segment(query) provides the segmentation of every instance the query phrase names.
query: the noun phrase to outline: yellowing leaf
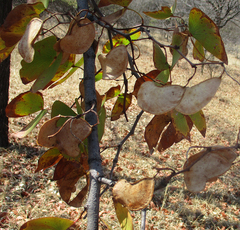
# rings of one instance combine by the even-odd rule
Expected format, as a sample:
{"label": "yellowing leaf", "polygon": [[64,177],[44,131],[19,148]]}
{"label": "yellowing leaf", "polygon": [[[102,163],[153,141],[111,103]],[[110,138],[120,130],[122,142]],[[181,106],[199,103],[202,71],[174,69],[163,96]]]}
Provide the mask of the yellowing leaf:
{"label": "yellowing leaf", "polygon": [[162,5],[161,10],[157,11],[147,12],[142,12],[145,14],[153,18],[158,19],[165,19],[170,17],[173,16],[172,10],[167,6],[163,6]]}
{"label": "yellowing leaf", "polygon": [[148,81],[142,84],[138,92],[137,98],[138,100],[138,105],[139,105],[141,109],[152,114],[158,115],[166,113],[170,111],[178,105],[182,98],[183,94],[185,90],[183,87],[177,85],[157,86],[156,86],[154,82]]}
{"label": "yellowing leaf", "polygon": [[217,91],[219,87],[221,82],[221,78],[217,77],[215,77],[204,81],[192,87],[186,89],[184,93],[183,97],[181,101],[176,107],[175,109],[181,113],[187,115],[195,114],[196,113],[209,103],[214,96]]}
{"label": "yellowing leaf", "polygon": [[20,117],[29,115],[43,109],[43,105],[44,103],[42,94],[38,92],[36,93],[27,92],[23,93],[14,98],[7,106],[5,112],[6,110],[6,116],[11,117]]}
{"label": "yellowing leaf", "polygon": [[204,150],[192,156],[186,161],[184,165],[184,169],[190,167],[189,171],[184,172],[184,179],[186,184],[189,191],[194,192],[199,192],[205,188],[206,182],[210,182],[215,180],[221,175],[225,173],[231,166],[233,162],[237,158],[236,149],[230,148],[225,148],[220,146],[212,147],[212,151],[208,152],[208,150]]}
{"label": "yellowing leaf", "polygon": [[19,53],[27,63],[29,63],[33,61],[34,57],[34,49],[32,46],[32,44],[36,38],[36,37],[39,33],[42,27],[43,22],[41,19],[37,18],[33,18],[28,24],[24,34],[21,39],[18,45],[18,49]]}
{"label": "yellowing leaf", "polygon": [[36,126],[42,118],[47,112],[47,110],[45,109],[43,110],[38,114],[34,120],[33,120],[26,126],[20,131],[11,135],[14,137],[17,138],[22,138],[28,135]]}
{"label": "yellowing leaf", "polygon": [[113,80],[117,78],[125,72],[127,68],[128,60],[128,55],[127,50],[125,46],[121,45],[122,46],[118,46],[112,49],[106,56],[100,55],[98,57],[99,60],[102,68],[103,74],[102,78],[106,80]]}
{"label": "yellowing leaf", "polygon": [[159,45],[154,42],[153,45],[153,59],[155,67],[159,70],[162,71],[170,68],[169,63],[168,65],[167,60],[162,50],[159,46]]}
{"label": "yellowing leaf", "polygon": [[124,110],[126,112],[129,107],[131,104],[132,98],[132,94],[126,94],[126,99],[124,95],[125,94],[120,94],[117,99],[117,100],[114,105],[111,116],[111,121],[114,121],[120,118],[121,115],[124,114]]}
{"label": "yellowing leaf", "polygon": [[128,209],[122,206],[123,205],[117,202],[113,201],[117,217],[120,224],[122,230],[133,230],[133,223],[131,215],[128,210]]}
{"label": "yellowing leaf", "polygon": [[125,7],[126,7],[130,4],[132,0],[100,0],[99,5],[98,3],[98,7],[100,7],[107,6],[113,4],[119,5]]}
{"label": "yellowing leaf", "polygon": [[74,224],[74,221],[67,219],[56,217],[43,217],[45,218],[40,218],[28,221],[20,227],[20,230],[59,230],[65,230]]}
{"label": "yellowing leaf", "polygon": [[226,64],[228,64],[228,60],[223,41],[222,40],[220,35],[219,30],[215,23],[203,12],[199,9],[195,8],[193,8],[190,13],[189,18],[189,31],[193,37],[199,41],[203,46],[203,47],[216,57],[222,61]]}
{"label": "yellowing leaf", "polygon": [[204,49],[200,42],[197,40],[196,40],[194,44],[193,51],[193,58],[202,62],[204,61],[205,57]]}
{"label": "yellowing leaf", "polygon": [[62,158],[63,157],[57,148],[52,148],[47,151],[39,158],[38,162],[38,166],[35,172],[39,172],[40,170],[44,170],[50,167],[51,167],[59,162]]}
{"label": "yellowing leaf", "polygon": [[115,97],[119,95],[120,93],[120,85],[119,85],[115,87],[111,87],[105,94],[106,96],[105,101],[106,101]]}
{"label": "yellowing leaf", "polygon": [[[95,28],[93,24],[89,19],[85,18],[77,22],[73,25],[70,31],[70,34],[67,34],[60,42],[60,47],[64,52],[72,54],[81,54],[87,51],[91,46],[94,40],[95,36]],[[77,20],[75,19],[74,19],[74,23]]]}
{"label": "yellowing leaf", "polygon": [[125,179],[123,179],[117,182],[113,188],[113,201],[118,202],[126,207],[130,210],[140,210],[146,208],[152,199],[153,194],[154,190],[154,183],[155,183],[153,178],[145,178],[143,179],[138,181],[132,184],[128,183]]}

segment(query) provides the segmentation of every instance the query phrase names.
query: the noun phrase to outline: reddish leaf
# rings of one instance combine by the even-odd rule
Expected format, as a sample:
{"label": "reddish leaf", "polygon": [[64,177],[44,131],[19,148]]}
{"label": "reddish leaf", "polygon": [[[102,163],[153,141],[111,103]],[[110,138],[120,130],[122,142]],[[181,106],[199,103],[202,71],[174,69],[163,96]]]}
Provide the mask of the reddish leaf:
{"label": "reddish leaf", "polygon": [[126,11],[126,8],[124,8],[122,9],[117,11],[111,14],[101,18],[104,22],[106,22],[110,24],[114,24],[117,20],[121,18]]}
{"label": "reddish leaf", "polygon": [[34,93],[28,92],[24,92],[26,93],[23,93],[14,98],[7,106],[5,112],[6,110],[6,116],[11,117],[20,117],[29,115],[43,109],[43,104],[44,104],[42,95],[40,92]]}
{"label": "reddish leaf", "polygon": [[143,76],[137,79],[134,86],[134,90],[132,94],[136,97],[137,97],[138,92],[141,85],[146,81],[151,81],[157,77],[160,72],[159,70],[153,70],[146,74],[148,76]]}
{"label": "reddish leaf", "polygon": [[147,142],[149,149],[151,153],[153,152],[153,148],[155,148],[158,142],[160,135],[162,132],[165,126],[171,121],[171,117],[167,114],[163,114],[161,115],[157,115],[153,117],[153,118],[146,127],[145,130],[145,134],[144,134],[146,142]]}
{"label": "reddish leaf", "polygon": [[115,97],[119,95],[120,93],[120,85],[119,85],[115,87],[111,87],[105,94],[106,96],[105,101],[106,101]]}
{"label": "reddish leaf", "polygon": [[41,156],[38,161],[38,166],[35,172],[37,172],[41,170],[44,170],[50,167],[51,167],[59,162],[62,158],[62,156],[58,149],[54,148],[52,149],[50,149]]}
{"label": "reddish leaf", "polygon": [[123,113],[127,111],[127,110],[131,104],[132,96],[132,94],[126,94],[126,99],[124,95],[125,94],[120,94],[113,108],[111,116],[111,120],[114,121],[120,118],[120,115],[125,114]]}

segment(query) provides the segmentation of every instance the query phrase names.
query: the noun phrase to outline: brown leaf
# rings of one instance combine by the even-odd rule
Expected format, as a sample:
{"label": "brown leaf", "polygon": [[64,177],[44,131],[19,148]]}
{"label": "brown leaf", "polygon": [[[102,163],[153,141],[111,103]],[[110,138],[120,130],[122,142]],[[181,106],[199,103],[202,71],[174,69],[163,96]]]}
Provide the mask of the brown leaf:
{"label": "brown leaf", "polygon": [[146,208],[152,199],[153,194],[154,190],[154,179],[152,178],[145,178],[143,179],[138,181],[132,184],[128,183],[125,179],[123,179],[117,182],[113,188],[113,198],[115,202],[118,202],[126,207],[130,210],[136,211],[139,210]]}
{"label": "brown leaf", "polygon": [[158,142],[160,135],[162,132],[165,126],[171,121],[171,116],[170,118],[168,114],[164,114],[160,115],[157,115],[153,117],[153,118],[146,127],[145,130],[144,136],[149,148],[150,152],[154,151],[153,150],[153,148],[155,148]]}
{"label": "brown leaf", "polygon": [[184,172],[184,179],[186,184],[189,191],[194,192],[199,192],[205,188],[206,182],[214,181],[221,175],[228,171],[231,166],[233,161],[237,158],[236,149],[232,148],[225,148],[221,146],[214,146],[211,151],[207,150],[203,150],[196,154],[188,158],[184,165],[184,169],[190,167],[189,171]]}

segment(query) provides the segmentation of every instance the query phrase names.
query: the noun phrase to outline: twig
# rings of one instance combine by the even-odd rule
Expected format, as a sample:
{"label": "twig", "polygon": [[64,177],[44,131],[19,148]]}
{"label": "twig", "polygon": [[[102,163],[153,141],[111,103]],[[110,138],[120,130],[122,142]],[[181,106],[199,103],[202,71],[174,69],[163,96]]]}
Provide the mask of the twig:
{"label": "twig", "polygon": [[142,210],[141,213],[141,225],[140,229],[143,230],[145,230],[146,220],[146,210],[147,212],[146,208]]}

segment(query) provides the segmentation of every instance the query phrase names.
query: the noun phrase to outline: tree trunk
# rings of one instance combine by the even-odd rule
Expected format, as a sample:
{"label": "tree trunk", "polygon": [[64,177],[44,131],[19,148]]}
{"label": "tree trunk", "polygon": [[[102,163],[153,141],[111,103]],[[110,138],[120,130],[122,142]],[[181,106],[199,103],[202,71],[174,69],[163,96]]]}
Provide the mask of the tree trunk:
{"label": "tree trunk", "polygon": [[[93,126],[92,131],[88,138],[88,160],[90,171],[90,181],[89,194],[87,204],[87,230],[97,230],[99,223],[99,206],[100,188],[101,184],[98,180],[99,176],[103,176],[102,170],[100,152],[98,138],[97,126]],[[94,109],[96,112],[96,103],[97,103],[95,87],[95,51],[93,46],[91,46],[88,51],[84,53],[84,74],[85,110],[88,111],[94,105]],[[90,112],[86,114],[85,118],[88,123],[92,125],[96,124],[98,119],[95,113]],[[88,0],[77,0],[78,6],[78,12],[84,9],[88,9]],[[87,11],[83,11],[81,16],[85,16],[86,12]]]}
{"label": "tree trunk", "polygon": [[[0,147],[7,147],[9,143],[8,140],[8,118],[7,118],[5,113],[5,109],[8,103],[9,78],[10,76],[10,55],[8,58],[3,61],[0,65]],[[0,0],[0,25],[2,25],[9,12],[11,11],[12,7],[12,0]]]}

